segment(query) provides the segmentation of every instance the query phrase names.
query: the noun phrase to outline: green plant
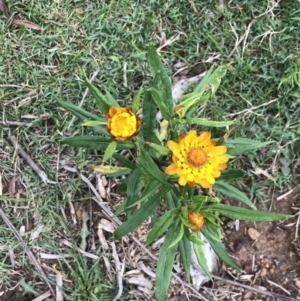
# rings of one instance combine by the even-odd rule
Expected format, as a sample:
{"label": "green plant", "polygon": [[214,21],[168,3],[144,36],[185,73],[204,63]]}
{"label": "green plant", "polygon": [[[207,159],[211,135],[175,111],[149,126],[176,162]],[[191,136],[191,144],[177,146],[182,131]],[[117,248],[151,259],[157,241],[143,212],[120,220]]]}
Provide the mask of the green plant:
{"label": "green plant", "polygon": [[[271,213],[257,211],[254,205],[245,194],[226,182],[242,177],[245,173],[241,170],[225,170],[230,159],[245,152],[258,149],[270,143],[244,138],[229,139],[230,130],[217,138],[211,138],[211,133],[204,130],[199,136],[193,128],[222,127],[233,125],[235,121],[214,121],[196,116],[196,109],[214,96],[230,65],[225,65],[210,69],[192,92],[182,96],[175,106],[173,99],[170,80],[157,52],[150,46],[148,53],[149,66],[153,82],[145,92],[142,103],[142,121],[137,114],[141,101],[141,89],[134,97],[131,108],[121,107],[111,94],[104,95],[83,75],[87,86],[94,97],[100,110],[105,114],[105,118],[99,116],[59,99],[58,102],[82,121],[84,126],[92,127],[96,135],[78,136],[62,139],[62,142],[75,147],[82,147],[104,151],[102,164],[110,160],[110,164],[95,166],[94,170],[112,177],[127,174],[126,183],[126,198],[115,214],[126,212],[125,222],[114,231],[113,238],[118,239],[131,232],[149,217],[153,217],[153,227],[148,236],[146,245],[150,244],[166,232],[166,236],[159,255],[156,274],[156,301],[164,300],[169,284],[175,255],[178,249],[188,282],[190,277],[189,271],[191,260],[191,242],[199,263],[210,278],[211,276],[206,264],[198,231],[205,236],[220,259],[235,269],[239,269],[227,253],[221,239],[222,216],[243,220],[262,221],[269,221],[287,218],[287,214]],[[252,209],[248,209],[221,204],[220,199],[213,194],[213,190],[242,202]],[[160,205],[165,212],[158,220],[156,210]],[[160,124],[156,118],[158,108],[164,120]],[[113,165],[113,159],[121,163],[123,167]],[[129,155],[120,154],[117,150],[127,150]],[[201,187],[201,194],[196,193]]]}

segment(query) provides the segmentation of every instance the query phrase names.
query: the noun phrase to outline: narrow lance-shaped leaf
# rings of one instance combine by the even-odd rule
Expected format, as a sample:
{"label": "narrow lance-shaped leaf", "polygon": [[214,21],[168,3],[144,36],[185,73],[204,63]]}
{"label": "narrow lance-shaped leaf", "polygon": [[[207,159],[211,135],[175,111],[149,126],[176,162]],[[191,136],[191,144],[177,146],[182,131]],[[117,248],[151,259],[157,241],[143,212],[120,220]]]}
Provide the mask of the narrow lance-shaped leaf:
{"label": "narrow lance-shaped leaf", "polygon": [[[59,99],[56,99],[59,104],[70,112],[80,120],[82,121],[86,121],[90,119],[95,120],[102,122],[106,122],[107,121],[103,118],[89,112],[83,109],[78,107],[75,105],[71,103],[69,103]],[[97,125],[93,127],[93,130],[98,133],[100,133],[104,135],[108,135],[108,134],[106,130],[103,126]]]}
{"label": "narrow lance-shaped leaf", "polygon": [[190,275],[191,257],[191,244],[189,240],[188,240],[186,236],[183,236],[178,246],[179,246],[180,258],[182,264],[185,272],[186,279],[190,284]]}
{"label": "narrow lance-shaped leaf", "polygon": [[292,217],[292,215],[281,213],[273,213],[261,211],[245,209],[245,208],[238,207],[221,204],[219,204],[214,207],[215,211],[221,215],[235,219],[243,220],[258,221],[272,221],[284,219],[291,217]]}
{"label": "narrow lance-shaped leaf", "polygon": [[206,258],[203,251],[202,246],[202,244],[197,243],[193,243],[193,248],[199,264],[207,276],[212,280],[212,277],[207,265]]}
{"label": "narrow lance-shaped leaf", "polygon": [[[161,88],[163,96],[169,115],[173,116],[174,101],[173,103],[172,91],[171,82],[169,77],[163,65],[159,56],[156,51],[156,49],[152,46],[150,46],[148,52],[148,59],[151,75],[155,78],[158,76],[160,79],[162,84],[158,86]],[[157,88],[157,85],[153,87]]]}
{"label": "narrow lance-shaped leaf", "polygon": [[143,172],[141,167],[137,167],[130,176],[128,180],[128,184],[126,193],[127,197],[125,203],[125,208],[128,218],[128,214],[132,212],[133,208],[128,210],[128,206],[132,205],[135,202],[139,199],[138,196],[142,188],[143,182]]}
{"label": "narrow lance-shaped leaf", "polygon": [[174,186],[170,183],[169,183],[167,179],[165,174],[159,169],[151,157],[148,153],[144,148],[141,148],[140,151],[140,155],[138,158],[138,160],[143,168],[148,173],[155,179],[165,185],[170,187]]}
{"label": "narrow lance-shaped leaf", "polygon": [[231,267],[239,271],[240,271],[240,269],[233,261],[226,250],[222,242],[219,241],[212,238],[212,236],[216,236],[217,235],[209,226],[205,225],[202,227],[201,231],[206,238],[210,244],[210,245],[215,252],[218,257],[226,264]]}
{"label": "narrow lance-shaped leaf", "polygon": [[174,221],[173,218],[174,213],[177,209],[176,208],[166,212],[155,224],[154,226],[149,233],[146,241],[145,246],[146,246],[150,245],[153,241],[160,237],[169,227]]}
{"label": "narrow lance-shaped leaf", "polygon": [[151,95],[157,106],[161,112],[163,118],[167,120],[169,120],[169,116],[168,109],[165,104],[164,100],[161,94],[158,90],[153,87],[152,87],[147,90],[148,91],[149,91]]}
{"label": "narrow lance-shaped leaf", "polygon": [[120,153],[114,153],[113,157],[121,163],[124,164],[122,165],[133,170],[137,167],[136,166],[132,161],[128,159],[124,156],[119,154]]}
{"label": "narrow lance-shaped leaf", "polygon": [[227,154],[235,156],[240,155],[245,153],[246,152],[256,150],[264,147],[271,143],[275,142],[273,141],[269,141],[263,142],[256,140],[245,138],[237,138],[233,139],[227,139],[225,145],[227,148]]}
{"label": "narrow lance-shaped leaf", "polygon": [[113,155],[115,151],[117,146],[117,142],[115,141],[111,141],[113,142],[110,142],[106,149],[104,154],[103,157],[102,161],[103,163],[110,159]]}
{"label": "narrow lance-shaped leaf", "polygon": [[113,236],[115,240],[119,239],[130,232],[131,232],[137,227],[146,219],[151,215],[153,211],[160,203],[162,199],[166,194],[168,192],[169,188],[163,188],[146,202],[142,204],[140,208],[133,213],[128,220],[121,225],[114,231]]}
{"label": "narrow lance-shaped leaf", "polygon": [[219,176],[218,181],[229,181],[238,179],[243,177],[246,173],[241,169],[232,169],[228,170],[223,170],[220,177]]}
{"label": "narrow lance-shaped leaf", "polygon": [[92,167],[94,171],[105,175],[108,177],[117,177],[128,174],[131,172],[131,169],[122,167],[107,165],[97,165]]}
{"label": "narrow lance-shaped leaf", "polygon": [[141,130],[143,136],[146,141],[154,142],[155,143],[159,143],[159,141],[157,137],[155,132],[156,128],[156,122],[157,107],[154,101],[151,96],[150,92],[146,91],[144,97],[143,104],[142,102],[143,110],[143,120]]}
{"label": "narrow lance-shaped leaf", "polygon": [[186,121],[189,124],[196,124],[208,127],[225,127],[234,124],[235,121],[214,121],[204,118],[187,118]]}
{"label": "narrow lance-shaped leaf", "polygon": [[[98,150],[105,150],[111,142],[111,138],[102,137],[96,136],[77,136],[73,137],[69,137],[60,139],[62,143],[67,144],[74,147],[80,147]],[[119,141],[118,140],[116,149],[118,150],[129,149],[134,149],[135,145],[131,142],[127,141]]]}
{"label": "narrow lance-shaped leaf", "polygon": [[100,121],[90,120],[92,121],[87,121],[81,124],[81,126],[93,127],[99,125],[106,125],[107,123],[107,121]]}
{"label": "narrow lance-shaped leaf", "polygon": [[164,301],[170,282],[171,275],[175,256],[177,247],[175,244],[171,249],[169,246],[172,242],[178,235],[179,231],[178,227],[175,224],[167,233],[159,254],[157,265],[156,274],[155,284],[156,288],[155,297],[156,295],[156,301]]}
{"label": "narrow lance-shaped leaf", "polygon": [[150,197],[154,194],[155,194],[158,188],[161,187],[161,183],[155,180],[152,180],[145,188],[142,192],[142,196],[135,202],[129,206],[128,207],[128,208],[133,207],[140,203],[144,202]]}
{"label": "narrow lance-shaped leaf", "polygon": [[251,202],[251,201],[245,194],[235,187],[223,181],[217,180],[213,187],[214,190],[241,202],[254,209],[256,209],[255,205]]}
{"label": "narrow lance-shaped leaf", "polygon": [[181,240],[184,234],[184,227],[185,226],[181,225],[180,230],[178,235],[172,242],[168,248],[171,248],[178,245],[178,244]]}
{"label": "narrow lance-shaped leaf", "polygon": [[134,97],[132,103],[132,112],[135,113],[138,111],[140,103],[141,96],[142,90],[142,88],[140,88],[136,95]]}
{"label": "narrow lance-shaped leaf", "polygon": [[84,72],[83,70],[83,75],[85,83],[88,88],[90,92],[93,96],[94,97],[99,108],[103,113],[107,113],[110,107],[113,106],[119,107],[119,104],[116,102],[109,102],[105,96],[91,83]]}

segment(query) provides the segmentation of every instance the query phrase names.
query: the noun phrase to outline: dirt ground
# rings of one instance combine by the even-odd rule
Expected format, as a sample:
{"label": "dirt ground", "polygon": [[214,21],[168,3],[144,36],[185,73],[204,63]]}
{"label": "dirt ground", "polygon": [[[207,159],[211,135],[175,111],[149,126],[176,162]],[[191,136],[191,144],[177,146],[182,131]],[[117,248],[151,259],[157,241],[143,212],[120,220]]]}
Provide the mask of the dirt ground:
{"label": "dirt ground", "polygon": [[300,240],[297,236],[299,235],[298,227],[300,219],[299,215],[290,207],[299,207],[300,203],[300,197],[299,192],[295,192],[275,203],[276,210],[275,211],[294,215],[293,218],[279,222],[247,222],[241,221],[237,229],[234,221],[229,220],[224,223],[224,241],[228,250],[235,261],[242,269],[242,273],[238,274],[225,268],[221,273],[222,276],[242,283],[287,296],[290,296],[295,298],[299,296],[300,282],[300,263],[299,265],[300,248],[297,247]]}

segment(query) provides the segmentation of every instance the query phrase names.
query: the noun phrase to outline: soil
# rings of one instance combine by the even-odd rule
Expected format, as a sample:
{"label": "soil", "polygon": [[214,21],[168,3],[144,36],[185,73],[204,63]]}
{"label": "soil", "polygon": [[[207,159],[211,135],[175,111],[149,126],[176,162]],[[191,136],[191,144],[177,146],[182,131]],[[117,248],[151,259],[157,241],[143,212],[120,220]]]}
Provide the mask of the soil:
{"label": "soil", "polygon": [[[228,277],[234,280],[248,285],[255,286],[286,296],[295,297],[299,296],[299,289],[300,269],[299,258],[300,252],[297,251],[298,241],[297,235],[299,235],[298,226],[300,219],[300,215],[296,215],[297,212],[292,210],[291,207],[299,207],[300,203],[299,193],[295,193],[279,201],[276,201],[276,212],[292,214],[292,218],[279,222],[249,222],[241,221],[237,230],[235,227],[235,222],[231,220],[225,221],[224,232],[224,242],[229,252],[235,261],[242,269],[241,274],[226,268],[221,273],[223,277]],[[260,237],[255,238],[249,236],[249,228]]]}

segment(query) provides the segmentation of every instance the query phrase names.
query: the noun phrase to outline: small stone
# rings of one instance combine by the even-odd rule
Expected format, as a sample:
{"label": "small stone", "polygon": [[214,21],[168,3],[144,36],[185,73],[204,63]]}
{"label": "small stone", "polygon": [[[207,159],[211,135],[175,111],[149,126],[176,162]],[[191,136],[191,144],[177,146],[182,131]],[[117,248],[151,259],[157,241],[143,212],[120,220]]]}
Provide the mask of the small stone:
{"label": "small stone", "polygon": [[300,287],[300,280],[298,279],[299,280],[295,280],[295,284],[299,289]]}
{"label": "small stone", "polygon": [[248,234],[252,240],[256,240],[260,235],[260,233],[256,230],[253,228],[249,228],[248,230]]}
{"label": "small stone", "polygon": [[261,276],[264,277],[267,275],[267,269],[265,268],[263,268],[261,272]]}

